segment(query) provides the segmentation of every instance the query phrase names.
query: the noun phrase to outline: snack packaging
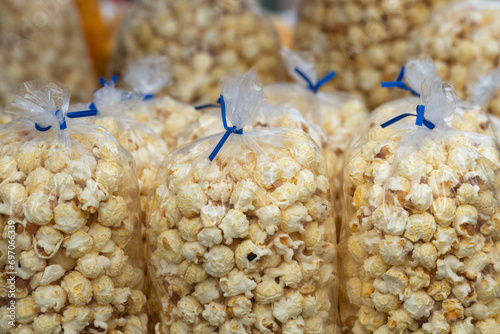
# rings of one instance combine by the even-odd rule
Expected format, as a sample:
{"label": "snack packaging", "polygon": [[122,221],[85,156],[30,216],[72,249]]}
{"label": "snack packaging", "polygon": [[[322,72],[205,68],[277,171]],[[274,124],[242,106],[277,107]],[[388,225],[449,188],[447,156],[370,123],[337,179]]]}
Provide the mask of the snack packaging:
{"label": "snack packaging", "polygon": [[255,67],[261,80],[267,83],[275,81],[278,77],[280,64],[279,53],[279,40],[272,24],[261,12],[254,0],[188,0],[184,1],[166,0],[145,0],[140,2],[123,25],[111,70],[115,74],[121,71],[127,61],[136,60],[149,55],[163,55],[168,57],[172,63],[172,85],[162,90],[160,95],[167,95],[187,103],[216,100],[218,96],[218,86],[220,79],[234,69],[244,72]]}
{"label": "snack packaging", "polygon": [[424,80],[420,90],[422,102],[411,115],[403,107],[400,117],[390,118],[381,126],[375,126],[367,133],[359,137],[352,146],[345,171],[345,200],[347,204],[339,251],[341,282],[339,305],[343,331],[351,333],[489,333],[498,331],[497,306],[500,302],[499,277],[496,268],[497,254],[500,248],[498,191],[500,186],[500,152],[493,138],[480,134],[455,129],[447,125],[456,108],[456,91],[438,78]]}
{"label": "snack packaging", "polygon": [[163,163],[154,182],[149,201],[147,240],[150,251],[148,270],[152,283],[151,307],[158,316],[154,321],[156,333],[298,333],[339,333],[337,307],[336,233],[325,157],[314,141],[300,129],[288,128],[261,128],[244,130],[251,126],[263,100],[262,90],[255,82],[255,77],[250,73],[244,76],[224,79],[221,100],[222,123],[227,132],[196,140],[171,153]]}
{"label": "snack packaging", "polygon": [[167,155],[169,151],[166,143],[145,124],[136,121],[133,117],[134,112],[138,104],[142,103],[142,96],[138,99],[130,98],[131,93],[115,88],[115,81],[107,81],[103,87],[94,93],[94,101],[92,107],[96,109],[98,112],[96,117],[90,117],[85,119],[108,130],[118,141],[121,145],[131,153],[134,158],[138,177],[141,203],[142,220],[145,224],[146,214],[146,201],[158,168],[163,160]]}
{"label": "snack packaging", "polygon": [[[320,91],[321,87],[333,79],[336,73],[332,72],[322,79],[318,79],[315,65],[310,53],[295,53],[286,48],[282,48],[281,54],[291,77],[295,79],[296,83],[276,83],[265,86],[264,90],[268,103],[281,107],[298,109],[306,119],[323,129],[327,139],[321,144],[328,162],[329,177],[332,184],[336,212],[341,213],[340,199],[342,195],[342,173],[346,152],[353,137],[367,118],[368,114],[364,103],[356,97],[343,92]],[[339,213],[337,218],[342,218]]]}
{"label": "snack packaging", "polygon": [[[20,88],[13,101],[6,107],[6,111],[17,114],[18,119],[0,127],[0,224],[2,235],[0,242],[1,283],[0,331],[4,333],[101,333],[147,333],[148,320],[145,294],[141,291],[144,280],[144,255],[136,249],[141,247],[139,191],[133,158],[104,128],[88,123],[70,119],[74,114],[68,112],[70,94],[68,88],[58,83],[26,82]],[[13,314],[10,306],[15,304],[14,321],[9,317]]]}

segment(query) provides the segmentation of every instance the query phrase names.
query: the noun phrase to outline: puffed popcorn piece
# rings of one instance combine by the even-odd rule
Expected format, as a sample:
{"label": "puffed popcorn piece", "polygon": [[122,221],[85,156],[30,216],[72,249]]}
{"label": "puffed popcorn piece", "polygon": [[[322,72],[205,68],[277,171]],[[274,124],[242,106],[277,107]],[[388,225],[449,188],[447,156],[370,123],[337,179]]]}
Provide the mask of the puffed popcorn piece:
{"label": "puffed popcorn piece", "polygon": [[206,271],[210,276],[217,277],[221,277],[226,275],[231,271],[235,264],[235,260],[233,251],[229,248],[222,245],[218,245],[211,248],[204,256],[205,262],[204,260],[203,266]]}
{"label": "puffed popcorn piece", "polygon": [[47,314],[42,314],[36,317],[33,321],[33,329],[35,334],[47,333],[52,334],[60,334],[62,329],[61,325],[62,319],[61,315],[54,313],[45,313]]}
{"label": "puffed popcorn piece", "polygon": [[272,251],[268,249],[263,249],[254,244],[251,240],[246,240],[240,244],[236,247],[235,254],[235,258],[236,266],[241,270],[247,273],[250,273],[258,270],[261,265],[260,259],[264,256],[272,254]]}
{"label": "puffed popcorn piece", "polygon": [[79,208],[74,202],[61,202],[54,208],[54,214],[55,228],[67,234],[71,234],[82,228],[86,224],[87,218],[86,213]]}
{"label": "puffed popcorn piece", "polygon": [[426,291],[434,300],[438,301],[442,301],[446,299],[449,295],[451,292],[451,284],[446,280],[437,280],[430,284]]}
{"label": "puffed popcorn piece", "polygon": [[256,197],[256,192],[258,188],[256,184],[251,180],[242,180],[235,185],[230,199],[230,203],[234,205],[234,208],[243,212],[247,212],[248,210],[252,210],[255,208],[252,204]]}
{"label": "puffed popcorn piece", "polygon": [[43,226],[37,229],[35,236],[34,249],[38,257],[45,259],[49,259],[53,257],[59,250],[63,242],[64,236],[61,232],[55,229],[51,226]]}
{"label": "puffed popcorn piece", "polygon": [[254,291],[255,299],[259,304],[270,304],[280,299],[284,292],[282,287],[273,280],[267,277],[264,277],[262,282],[258,284]]}
{"label": "puffed popcorn piece", "polygon": [[249,232],[249,222],[247,218],[243,212],[239,210],[235,209],[231,209],[222,220],[222,222],[218,227],[223,231],[224,235],[225,242],[227,245],[231,245],[234,238],[243,238],[247,236]]}
{"label": "puffed popcorn piece", "polygon": [[86,254],[81,257],[77,261],[77,265],[75,269],[82,273],[84,277],[89,278],[96,278],[102,274],[110,267],[111,263],[107,257],[100,255],[96,252],[93,252]]}
{"label": "puffed popcorn piece", "polygon": [[89,303],[92,298],[92,291],[91,282],[87,279],[80,273],[77,271],[72,271],[64,276],[61,285],[67,295],[69,303],[76,306],[81,306]]}
{"label": "puffed popcorn piece", "polygon": [[196,284],[195,291],[193,294],[199,301],[199,302],[203,304],[207,304],[214,300],[218,299],[220,295],[220,291],[215,279],[208,279]]}
{"label": "puffed popcorn piece", "polygon": [[411,292],[407,299],[403,303],[404,308],[408,311],[413,318],[417,320],[423,317],[429,317],[430,314],[435,302],[425,291],[419,290],[420,291]]}
{"label": "puffed popcorn piece", "polygon": [[436,224],[433,216],[426,212],[422,214],[414,214],[410,216],[406,227],[406,231],[404,235],[413,242],[421,240],[428,243],[433,236],[436,229]]}
{"label": "puffed popcorn piece", "polygon": [[52,220],[53,216],[53,208],[48,196],[42,192],[36,192],[31,194],[23,205],[23,213],[28,221],[38,225],[46,225]]}
{"label": "puffed popcorn piece", "polygon": [[114,297],[114,291],[115,287],[113,282],[111,278],[105,275],[103,275],[91,281],[92,286],[93,297],[99,305],[103,305],[108,304],[112,302]]}
{"label": "puffed popcorn piece", "polygon": [[245,294],[246,297],[251,298],[253,297],[253,290],[259,285],[253,280],[246,273],[235,268],[229,273],[227,278],[220,278],[220,287],[224,294],[224,297],[232,297],[241,294]]}
{"label": "puffed popcorn piece", "polygon": [[66,300],[66,294],[64,290],[60,286],[56,285],[45,285],[37,288],[32,294],[38,308],[43,312],[46,312],[51,309],[58,312],[65,306]]}
{"label": "puffed popcorn piece", "polygon": [[268,235],[274,235],[277,230],[279,229],[278,225],[280,224],[281,220],[281,211],[277,206],[273,205],[269,205],[256,210],[256,214],[259,219],[258,223],[261,228],[266,231]]}
{"label": "puffed popcorn piece", "polygon": [[23,208],[23,204],[26,200],[27,196],[27,192],[25,187],[18,183],[5,183],[0,185],[0,200],[1,198],[0,207],[0,214],[11,216],[15,216],[21,212]]}
{"label": "puffed popcorn piece", "polygon": [[29,296],[16,301],[16,319],[18,323],[23,324],[28,324],[32,322],[32,321],[38,313],[36,309],[36,302],[32,296]]}
{"label": "puffed popcorn piece", "polygon": [[412,254],[413,260],[422,265],[427,269],[430,270],[435,267],[438,256],[437,250],[432,243],[424,243],[422,244],[415,244]]}
{"label": "puffed popcorn piece", "polygon": [[93,245],[93,241],[92,237],[85,232],[80,230],[74,233],[68,238],[63,242],[63,248],[66,249],[66,254],[74,258],[78,258],[82,256],[92,249]]}
{"label": "puffed popcorn piece", "polygon": [[216,226],[218,226],[221,222],[225,215],[225,210],[222,206],[210,205],[205,205],[205,206],[201,208],[200,217],[203,224],[203,227],[208,228]]}
{"label": "puffed popcorn piece", "polygon": [[191,296],[186,296],[181,298],[177,304],[177,308],[174,312],[178,313],[178,316],[182,318],[186,323],[191,324],[195,324],[198,320],[198,316],[202,313],[203,309],[201,305],[197,300],[197,299]]}
{"label": "puffed popcorn piece", "polygon": [[227,316],[227,312],[226,307],[219,303],[213,302],[209,303],[211,304],[206,305],[204,310],[202,312],[202,316],[210,325],[214,326],[218,326],[222,324],[225,320]]}
{"label": "puffed popcorn piece", "polygon": [[305,323],[304,319],[300,316],[296,318],[297,319],[287,321],[283,326],[282,329],[282,333],[285,334],[303,334],[305,329]]}
{"label": "puffed popcorn piece", "polygon": [[439,259],[437,262],[437,269],[436,278],[441,279],[445,278],[452,283],[456,284],[456,283],[464,281],[464,277],[458,275],[457,272],[460,273],[466,269],[465,265],[452,255],[448,255],[443,259]]}
{"label": "puffed popcorn piece", "polygon": [[223,240],[222,233],[222,232],[219,228],[215,227],[210,227],[212,228],[205,228],[198,233],[197,238],[200,243],[206,247],[212,247],[212,246],[221,244]]}
{"label": "puffed popcorn piece", "polygon": [[193,183],[183,186],[177,194],[177,204],[181,213],[185,216],[189,218],[193,217],[200,213],[201,208],[206,204],[206,198],[201,188],[198,184]]}

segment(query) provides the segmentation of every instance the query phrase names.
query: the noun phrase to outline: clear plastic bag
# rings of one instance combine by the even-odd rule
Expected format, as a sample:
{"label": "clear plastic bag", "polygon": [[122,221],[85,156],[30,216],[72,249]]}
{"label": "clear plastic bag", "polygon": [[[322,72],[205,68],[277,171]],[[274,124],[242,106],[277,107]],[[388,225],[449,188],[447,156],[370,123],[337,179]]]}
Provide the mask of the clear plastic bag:
{"label": "clear plastic bag", "polygon": [[[414,122],[397,121],[385,128],[374,127],[354,143],[345,170],[345,199],[348,204],[339,249],[341,284],[339,304],[343,330],[350,333],[488,333],[498,331],[497,310],[500,302],[499,285],[500,280],[496,268],[500,244],[499,209],[500,152],[494,140],[488,136],[454,129],[446,124],[455,110],[456,91],[438,79],[424,81],[422,88],[422,105],[417,110],[417,126],[413,117],[406,117]],[[403,108],[402,114],[409,112]]]}
{"label": "clear plastic bag", "polygon": [[138,104],[142,103],[142,99],[128,99],[131,93],[117,89],[113,80],[105,83],[104,87],[98,90],[94,94],[94,105],[98,112],[97,116],[85,118],[86,120],[103,127],[111,133],[118,141],[121,145],[131,153],[135,161],[139,183],[142,217],[143,224],[145,223],[146,213],[146,201],[158,168],[163,160],[167,155],[169,151],[166,143],[145,124],[139,122],[131,117]]}
{"label": "clear plastic bag", "polygon": [[172,62],[172,85],[162,90],[161,94],[167,94],[175,98],[188,103],[203,101],[209,102],[217,99],[220,79],[234,69],[245,72],[252,67],[256,69],[260,78],[267,84],[277,79],[280,61],[278,53],[279,49],[278,37],[270,21],[262,15],[253,0],[187,0],[183,1],[169,0],[142,0],[123,24],[111,71],[119,74],[127,61],[135,60],[148,55],[161,54],[167,56]]}
{"label": "clear plastic bag", "polygon": [[[303,53],[294,53],[284,47],[281,53],[290,75],[295,79],[297,83],[278,83],[265,86],[264,90],[268,103],[282,107],[298,109],[305,118],[321,127],[324,131],[327,137],[322,146],[328,162],[329,175],[337,204],[342,194],[342,170],[345,160],[345,154],[352,138],[369,115],[363,102],[354,96],[341,92],[326,92],[316,91],[321,87],[313,87],[318,80],[315,65],[309,54]],[[336,209],[340,211],[340,205]]]}
{"label": "clear plastic bag", "polygon": [[0,65],[2,69],[2,77],[0,81],[0,105],[4,105],[11,100],[17,87],[26,80],[43,80],[58,81],[68,85],[73,93],[73,100],[83,102],[90,99],[92,90],[95,86],[95,80],[93,68],[81,27],[78,10],[72,1],[2,0],[0,4],[0,32],[2,39],[0,46]]}
{"label": "clear plastic bag", "polygon": [[[338,333],[336,247],[336,234],[325,158],[320,149],[309,136],[299,129],[287,128],[263,128],[239,131],[252,124],[263,98],[262,93],[251,73],[240,78],[223,80],[223,101],[230,125],[226,134],[219,134],[200,139],[173,152],[166,158],[155,180],[149,201],[147,240],[150,251],[148,271],[152,281],[151,309],[159,318],[154,320],[156,333],[298,333]],[[213,149],[220,146],[221,138],[227,138],[218,152]]]}
{"label": "clear plastic bag", "polygon": [[[69,90],[59,83],[26,82],[22,85],[13,102],[5,109],[20,118],[0,127],[0,226],[2,234],[0,241],[0,261],[2,268],[0,279],[2,304],[0,308],[0,331],[4,333],[102,333],[147,333],[148,318],[146,308],[146,297],[142,290],[144,279],[144,254],[136,250],[141,246],[140,229],[140,213],[138,183],[132,156],[104,128],[85,122],[68,119]],[[15,312],[8,308],[15,304]]]}
{"label": "clear plastic bag", "polygon": [[[453,2],[448,6],[434,13],[429,20],[417,33],[408,56],[415,57],[427,56],[435,60],[438,73],[441,77],[454,83],[457,88],[459,99],[470,100],[475,85],[479,78],[498,67],[500,59],[500,46],[498,42],[500,38],[500,5],[498,1],[486,0],[466,0]],[[493,109],[495,113],[500,113],[498,102]]]}
{"label": "clear plastic bag", "polygon": [[396,94],[380,87],[380,82],[392,80],[399,73],[400,64],[405,63],[408,46],[414,31],[422,25],[431,11],[453,0],[409,0],[397,1],[379,0],[375,1],[357,0],[308,0],[302,2],[294,43],[294,49],[313,52],[317,63],[318,73],[323,75],[334,69],[340,72],[332,87],[357,94],[364,99],[370,110],[394,98]]}

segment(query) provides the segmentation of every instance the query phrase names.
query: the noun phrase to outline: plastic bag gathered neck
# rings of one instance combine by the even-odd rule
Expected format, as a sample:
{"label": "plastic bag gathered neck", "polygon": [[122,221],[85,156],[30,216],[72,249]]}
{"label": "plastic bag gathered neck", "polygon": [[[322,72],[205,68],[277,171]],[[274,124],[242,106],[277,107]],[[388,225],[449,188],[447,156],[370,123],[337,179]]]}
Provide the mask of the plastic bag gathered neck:
{"label": "plastic bag gathered neck", "polygon": [[406,113],[398,116],[382,124],[381,127],[385,128],[396,123],[401,120],[408,117],[416,117],[416,121],[415,125],[432,130],[438,127],[446,126],[446,119],[452,114],[456,104],[456,93],[453,86],[448,83],[443,81],[437,77],[433,79],[429,77],[422,82],[420,91],[422,92],[421,97],[422,104],[417,106],[415,114]]}
{"label": "plastic bag gathered neck", "polygon": [[471,102],[475,105],[482,107],[486,106],[491,100],[500,88],[500,68],[496,68],[496,69],[480,78],[473,88],[471,95]]}
{"label": "plastic bag gathered neck", "polygon": [[[244,75],[233,78],[224,78],[222,81],[222,87],[223,95],[220,96],[221,112],[223,125],[226,132],[209,157],[210,162],[214,160],[220,150],[231,134],[243,135],[243,129],[246,125],[251,124],[254,118],[258,117],[260,108],[264,99],[262,88],[253,72],[249,71]],[[231,122],[232,126],[228,126],[227,119]]]}
{"label": "plastic bag gathered neck", "polygon": [[12,102],[7,105],[5,111],[16,115],[22,118],[30,119],[34,121],[36,130],[42,132],[46,132],[54,127],[64,131],[67,127],[66,118],[79,118],[93,116],[97,115],[97,110],[89,110],[68,112],[69,108],[70,95],[69,88],[62,84],[58,83],[49,83],[38,81],[30,81],[22,84],[19,89]]}
{"label": "plastic bag gathered neck", "polygon": [[[382,82],[381,84],[383,88],[399,88],[410,92],[415,96],[420,97],[421,93],[421,84],[427,79],[432,80],[438,77],[436,68],[433,62],[428,57],[420,60],[410,60],[401,70],[396,81],[388,82]],[[407,84],[403,81],[404,79],[409,83]]]}
{"label": "plastic bag gathered neck", "polygon": [[289,74],[298,82],[305,82],[309,90],[316,94],[321,87],[333,79],[337,75],[333,70],[317,82],[317,73],[313,57],[306,52],[296,53],[285,47],[282,47],[281,54],[282,58],[287,67]]}
{"label": "plastic bag gathered neck", "polygon": [[136,61],[129,62],[124,73],[124,80],[136,93],[142,95],[145,100],[151,99],[172,81],[168,70],[170,62],[165,56],[151,56],[149,57],[143,58]]}
{"label": "plastic bag gathered neck", "polygon": [[[102,87],[94,92],[94,101],[89,105],[89,109],[96,110],[99,115],[106,115],[115,116],[119,113],[120,107],[125,107],[123,104],[124,101],[130,101],[139,100],[133,93],[120,89],[116,88],[117,76],[113,76],[111,80],[107,81],[103,78],[100,78],[100,82]],[[141,96],[140,100],[142,100]]]}

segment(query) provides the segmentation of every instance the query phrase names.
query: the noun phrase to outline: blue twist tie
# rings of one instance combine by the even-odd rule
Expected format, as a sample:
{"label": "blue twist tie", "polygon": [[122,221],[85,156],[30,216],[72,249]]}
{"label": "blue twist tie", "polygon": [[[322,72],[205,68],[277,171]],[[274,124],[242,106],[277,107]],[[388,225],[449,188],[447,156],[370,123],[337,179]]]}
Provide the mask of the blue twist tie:
{"label": "blue twist tie", "polygon": [[243,129],[238,129],[236,126],[228,127],[227,124],[225,109],[225,102],[223,96],[221,95],[219,100],[221,105],[221,110],[223,125],[226,130],[226,132],[213,151],[209,157],[209,161],[213,161],[231,134],[235,134],[242,135],[243,133]]}
{"label": "blue twist tie", "polygon": [[197,106],[196,105],[195,110],[201,110],[209,108],[215,108],[220,107],[221,99],[220,97],[217,101],[218,104],[208,104]]}
{"label": "blue twist tie", "polygon": [[143,102],[144,101],[150,100],[154,98],[154,95],[152,94],[145,94],[143,98]]}
{"label": "blue twist tie", "polygon": [[319,89],[324,85],[331,80],[336,76],[336,72],[333,71],[331,72],[321,79],[315,84],[304,74],[299,68],[295,68],[295,72],[297,73],[306,81],[308,85],[308,89],[315,93],[315,94],[318,93]]}
{"label": "blue twist tie", "polygon": [[431,122],[425,119],[424,115],[425,113],[425,106],[423,105],[418,105],[417,108],[417,114],[412,114],[406,113],[398,116],[386,122],[381,125],[382,128],[385,128],[407,117],[416,117],[416,125],[420,126],[424,125],[425,126],[429,129],[431,130],[435,128],[435,125]]}
{"label": "blue twist tie", "polygon": [[[105,86],[108,81],[103,77],[100,77],[99,80],[99,84],[100,82],[101,86]],[[114,83],[112,84],[116,84],[117,80],[118,80],[118,76],[114,75],[116,76],[112,76],[111,81]]]}
{"label": "blue twist tie", "polygon": [[[98,112],[96,109],[92,109],[90,105],[89,107],[91,110],[71,112],[67,113],[66,117],[71,118],[81,118],[85,117],[96,116]],[[35,127],[38,131],[42,132],[46,132],[52,128],[52,126],[42,127],[35,123]],[[60,125],[60,130],[65,130],[67,127],[66,120],[64,116]],[[55,114],[56,116],[60,111],[61,110],[57,110]],[[93,103],[91,105],[95,106]]]}
{"label": "blue twist tie", "polygon": [[402,81],[404,77],[405,73],[405,66],[403,66],[397,79],[397,81],[387,82],[382,82],[381,84],[383,88],[399,88],[410,92],[415,96],[420,98],[420,94],[408,86]]}

